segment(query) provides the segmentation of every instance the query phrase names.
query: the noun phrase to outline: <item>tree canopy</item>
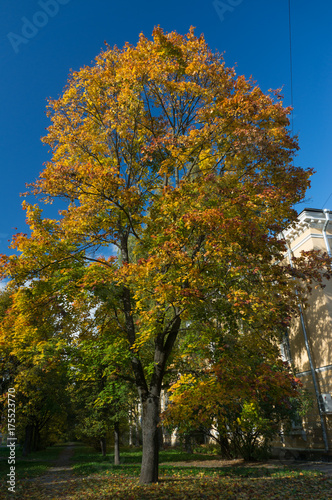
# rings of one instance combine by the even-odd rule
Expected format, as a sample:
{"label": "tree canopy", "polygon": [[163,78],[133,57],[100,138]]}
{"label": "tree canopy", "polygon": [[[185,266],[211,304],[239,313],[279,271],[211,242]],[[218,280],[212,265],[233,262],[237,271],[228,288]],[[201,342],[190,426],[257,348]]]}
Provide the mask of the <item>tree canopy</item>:
{"label": "tree canopy", "polygon": [[[14,288],[38,281],[48,283],[65,302],[96,299],[95,308],[108,306],[108,316],[114,327],[113,344],[118,338],[131,364],[133,377],[142,402],[143,450],[141,483],[158,481],[158,431],[160,391],[172,350],[180,348],[179,340],[194,321],[200,326],[196,331],[208,344],[215,324],[221,325],[224,332],[243,332],[254,345],[268,342],[287,325],[297,305],[296,282],[300,295],[313,278],[321,279],[319,268],[323,262],[317,255],[309,255],[291,269],[284,261],[285,243],[279,236],[281,230],[296,220],[297,212],[291,207],[303,198],[312,172],[295,166],[292,160],[299,145],[288,129],[290,109],[283,107],[279,92],[263,93],[256,84],[226,67],[221,55],[210,50],[203,36],[196,37],[193,29],[185,36],[156,27],[150,40],[142,34],[136,46],[127,44],[121,49],[107,46],[96,58],[95,63],[72,73],[61,97],[48,103],[48,114],[52,122],[43,141],[51,147],[52,156],[37,180],[30,187],[30,192],[47,204],[58,198],[69,202],[57,220],[43,218],[41,207],[24,202],[30,234],[16,234],[11,246],[21,254],[2,257],[2,275],[11,278]],[[98,292],[107,289],[108,299]]]}

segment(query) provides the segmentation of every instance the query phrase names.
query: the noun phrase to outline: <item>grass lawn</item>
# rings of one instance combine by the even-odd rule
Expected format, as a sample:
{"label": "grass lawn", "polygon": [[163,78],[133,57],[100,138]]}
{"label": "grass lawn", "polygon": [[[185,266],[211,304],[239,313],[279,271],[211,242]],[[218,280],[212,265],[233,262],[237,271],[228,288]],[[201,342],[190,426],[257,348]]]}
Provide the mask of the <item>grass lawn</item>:
{"label": "grass lawn", "polygon": [[[16,450],[16,457],[15,470],[17,478],[21,479],[34,477],[45,473],[50,466],[51,462],[57,459],[59,455],[66,446],[64,445],[55,445],[57,446],[50,447],[42,451],[31,453],[29,457],[23,458],[22,456],[22,452],[18,447]],[[2,446],[0,448],[0,482],[8,474],[9,470],[8,460],[9,448]]]}
{"label": "grass lawn", "polygon": [[[17,459],[17,495],[6,495],[7,488],[3,480],[1,484],[0,498],[37,499],[93,500],[91,499],[111,500],[115,499],[134,500],[156,499],[161,500],[231,499],[270,500],[288,499],[301,500],[332,500],[332,478],[315,471],[303,471],[281,465],[274,468],[266,468],[259,466],[250,466],[210,467],[204,467],[204,461],[217,459],[216,455],[183,453],[179,450],[170,450],[160,453],[160,480],[158,484],[139,486],[138,481],[140,469],[141,451],[127,448],[121,452],[121,465],[117,466],[112,465],[113,455],[104,458],[90,448],[80,445],[75,447],[75,453],[71,460],[73,468],[70,476],[64,476],[61,481],[61,469],[55,482],[53,475],[47,483],[44,469],[39,464],[50,465],[52,460],[56,459],[64,447],[56,447],[31,455],[30,461]],[[31,479],[32,474],[41,474],[41,478]],[[1,478],[6,473],[2,465]],[[45,483],[49,489],[55,486],[53,490],[45,490]],[[187,466],[175,464],[187,462]],[[33,468],[33,463],[38,465]]]}

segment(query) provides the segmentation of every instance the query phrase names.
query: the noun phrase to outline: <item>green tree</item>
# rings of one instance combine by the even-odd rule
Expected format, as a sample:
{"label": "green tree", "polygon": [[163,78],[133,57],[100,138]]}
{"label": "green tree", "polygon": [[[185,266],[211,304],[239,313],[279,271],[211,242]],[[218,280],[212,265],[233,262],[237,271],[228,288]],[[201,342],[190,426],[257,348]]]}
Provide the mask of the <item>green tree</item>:
{"label": "green tree", "polygon": [[6,292],[7,300],[10,304],[3,314],[0,329],[0,362],[3,376],[2,383],[2,398],[5,403],[8,389],[15,388],[16,411],[20,417],[16,424],[16,435],[23,444],[23,451],[25,455],[50,443],[50,426],[53,436],[61,436],[66,426],[66,420],[70,404],[66,394],[67,376],[67,361],[65,356],[64,343],[59,334],[63,311],[60,303],[47,293],[44,285],[38,282],[10,293]]}
{"label": "green tree", "polygon": [[77,340],[71,352],[69,370],[71,399],[75,408],[76,422],[74,430],[76,437],[80,439],[88,438],[99,442],[102,455],[106,457],[106,445],[111,429],[114,429],[114,462],[117,466],[120,462],[120,451],[119,447],[121,422],[127,424],[128,414],[133,397],[133,392],[128,381],[119,377],[113,356],[110,360],[110,352],[112,348],[112,342],[103,332],[103,335],[91,336],[85,339]]}

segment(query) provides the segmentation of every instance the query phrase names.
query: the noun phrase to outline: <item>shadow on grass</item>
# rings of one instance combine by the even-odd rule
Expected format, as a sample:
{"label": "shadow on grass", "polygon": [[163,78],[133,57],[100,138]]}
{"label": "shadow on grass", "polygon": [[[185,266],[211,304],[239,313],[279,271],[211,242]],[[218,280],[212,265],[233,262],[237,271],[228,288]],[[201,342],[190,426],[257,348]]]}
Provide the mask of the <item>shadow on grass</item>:
{"label": "shadow on grass", "polygon": [[[170,462],[183,462],[216,460],[218,457],[212,454],[204,454],[198,453],[196,454],[183,452],[177,449],[172,449],[174,450],[161,451],[159,455],[159,463]],[[107,461],[111,463],[114,461],[114,456],[111,452],[105,457],[103,457],[91,448],[83,446],[75,451],[75,462],[80,462],[88,460],[98,462]],[[120,459],[121,464],[141,464],[142,457],[142,453],[141,449],[137,449],[126,447],[122,449],[121,448]]]}
{"label": "shadow on grass", "polygon": [[115,475],[127,476],[134,477],[138,477],[140,473],[140,465],[122,465],[116,466],[106,462],[99,463],[93,462],[86,462],[88,463],[74,464],[73,469],[73,473],[76,475],[89,476],[92,474],[108,473],[109,472]]}
{"label": "shadow on grass", "polygon": [[[38,476],[44,474],[47,470],[58,457],[63,450],[68,446],[66,445],[56,445],[43,450],[33,452],[26,457],[22,457],[22,450],[18,447],[16,448],[15,467],[15,471],[18,479]],[[10,464],[8,464],[9,448],[7,447],[0,447],[0,476],[5,478],[9,471]]]}
{"label": "shadow on grass", "polygon": [[[240,465],[235,466],[213,467],[176,465],[177,462],[197,460],[203,455],[185,454],[178,450],[173,450],[161,453],[161,458],[165,463],[159,467],[159,483],[147,485],[139,485],[141,451],[136,449],[126,449],[121,451],[122,465],[113,465],[113,454],[104,457],[87,446],[75,446],[72,460],[73,472],[69,479],[60,473],[56,482],[52,483],[52,478],[44,478],[42,482],[31,480],[18,482],[18,493],[20,500],[59,498],[65,498],[70,495],[71,500],[93,500],[97,498],[115,498],[123,500],[170,500],[182,500],[186,498],[194,500],[222,498],[224,500],[239,498],[254,498],[258,500],[292,498],[307,500],[311,498],[322,500],[332,499],[331,491],[332,481],[316,471],[307,471],[289,468],[282,466],[268,469],[259,465],[254,467]],[[38,466],[42,456],[55,460],[65,446],[59,446],[41,453],[37,461],[33,462],[38,454],[31,458],[30,465],[34,464]],[[210,459],[210,455],[205,455],[205,459]],[[0,499],[8,497],[2,497],[0,492]],[[50,460],[46,465],[51,465]]]}
{"label": "shadow on grass", "polygon": [[213,454],[191,453],[187,453],[177,449],[171,449],[173,450],[162,451],[160,452],[159,459],[160,462],[180,462],[187,461],[185,462],[197,461],[201,461],[218,460],[218,456]]}
{"label": "shadow on grass", "polygon": [[[120,465],[114,466],[114,454],[109,454],[105,457],[91,448],[87,447],[75,448],[73,471],[76,475],[87,475],[95,473],[102,473],[107,471],[111,471],[117,475],[122,474],[127,476],[138,477],[140,472],[142,453],[141,449],[135,449],[127,447],[122,449],[120,455]],[[178,462],[203,461],[215,459],[216,455],[192,454],[186,453],[177,449],[172,450],[161,451],[159,459],[160,463],[165,463],[170,462],[174,463]],[[172,466],[161,465],[160,470],[170,474],[179,472],[180,468]],[[182,467],[184,476],[187,468]],[[193,469],[201,470],[198,467]]]}
{"label": "shadow on grass", "polygon": [[[207,467],[195,465],[191,466],[189,462],[202,462],[218,458],[214,455],[190,454],[177,449],[173,449],[160,452],[160,477],[199,477],[203,476],[216,477],[245,478],[282,477],[291,473],[296,476],[299,472],[301,475],[310,475],[312,472],[304,471],[300,472],[296,469],[288,468],[282,465],[271,469],[257,465],[253,467],[236,464],[231,464],[221,467]],[[111,474],[115,476],[123,476],[135,478],[139,477],[141,464],[142,453],[140,449],[127,448],[121,449],[120,465],[113,465],[114,458],[112,454],[103,457],[94,450],[87,447],[75,448],[73,471],[75,475],[88,476],[92,474]],[[177,466],[176,462],[188,462],[187,466],[182,465]]]}

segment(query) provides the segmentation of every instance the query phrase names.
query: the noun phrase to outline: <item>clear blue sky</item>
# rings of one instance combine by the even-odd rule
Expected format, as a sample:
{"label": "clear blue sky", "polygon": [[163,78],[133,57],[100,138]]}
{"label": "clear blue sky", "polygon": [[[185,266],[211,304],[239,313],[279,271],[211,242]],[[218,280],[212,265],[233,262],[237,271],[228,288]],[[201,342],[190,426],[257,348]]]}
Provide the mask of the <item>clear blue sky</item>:
{"label": "clear blue sky", "polygon": [[[219,11],[210,0],[127,1],[119,2],[104,0],[1,0],[0,44],[1,84],[1,196],[0,253],[8,253],[7,242],[15,231],[27,232],[19,194],[26,190],[25,183],[34,181],[43,167],[43,162],[49,159],[48,150],[40,141],[49,123],[45,115],[46,98],[55,98],[61,93],[71,68],[76,70],[85,65],[89,65],[104,46],[104,42],[121,47],[127,41],[135,45],[140,32],[150,36],[154,26],[160,24],[165,31],[176,30],[184,35],[192,24],[199,36],[202,32],[211,48],[224,53],[227,66],[237,66],[237,73],[254,77],[263,91],[283,87],[285,106],[291,103],[289,48],[288,0],[219,0]],[[331,172],[332,114],[330,94],[332,86],[331,31],[332,1],[314,2],[310,0],[291,0],[293,63],[294,133],[298,134],[301,149],[295,163],[304,167],[313,167],[317,172],[312,178],[312,187],[305,203],[297,207],[300,212],[305,206],[332,209],[332,197],[324,204],[332,192]],[[56,216],[52,210],[47,215]]]}

